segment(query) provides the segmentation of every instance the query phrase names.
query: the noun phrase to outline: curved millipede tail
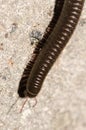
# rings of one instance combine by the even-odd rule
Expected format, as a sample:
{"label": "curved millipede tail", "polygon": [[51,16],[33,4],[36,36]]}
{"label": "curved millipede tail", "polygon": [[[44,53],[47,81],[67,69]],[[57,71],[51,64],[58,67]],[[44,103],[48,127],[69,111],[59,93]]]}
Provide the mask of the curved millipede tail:
{"label": "curved millipede tail", "polygon": [[[56,3],[63,2],[59,4],[58,4],[57,8],[59,8],[58,13],[59,11],[59,13],[58,17],[55,17],[55,21],[52,28],[52,25],[49,33],[48,31],[46,37],[44,37],[42,42],[39,42],[39,43],[35,49],[33,53],[34,55],[35,53],[35,58],[28,63],[30,64],[27,64],[31,67],[27,67],[26,75],[27,75],[25,79],[24,87],[23,86],[24,79],[23,81],[19,88],[19,90],[18,92],[21,97],[20,91],[22,89],[22,94],[24,98],[25,97],[27,96],[32,98],[33,97],[37,96],[41,88],[43,82],[46,76],[54,63],[62,51],[63,49],[66,45],[68,41],[72,35],[79,19],[82,9],[84,2],[84,0],[56,0]],[[57,15],[57,13],[54,14]]]}

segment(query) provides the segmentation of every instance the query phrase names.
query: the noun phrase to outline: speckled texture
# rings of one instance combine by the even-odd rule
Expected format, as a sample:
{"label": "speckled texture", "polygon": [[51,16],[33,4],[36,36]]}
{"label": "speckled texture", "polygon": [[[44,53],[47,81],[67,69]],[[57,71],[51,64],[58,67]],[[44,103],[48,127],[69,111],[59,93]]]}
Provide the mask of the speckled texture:
{"label": "speckled texture", "polygon": [[23,109],[22,113],[19,112],[25,100],[26,99],[19,99],[8,114],[7,113],[12,105],[18,97],[17,92],[19,81],[26,63],[27,63],[35,46],[35,43],[32,47],[30,37],[30,33],[34,30],[39,31],[42,35],[49,22],[52,17],[54,4],[54,0],[25,0],[0,0],[0,58],[0,130],[78,130],[86,130],[86,43],[85,45],[86,39],[86,2],[85,2],[83,11],[80,20],[76,29],[68,44],[61,55],[52,68],[47,77],[44,83],[41,91],[37,97],[37,103],[35,107],[32,107],[36,99],[28,99],[28,101]]}

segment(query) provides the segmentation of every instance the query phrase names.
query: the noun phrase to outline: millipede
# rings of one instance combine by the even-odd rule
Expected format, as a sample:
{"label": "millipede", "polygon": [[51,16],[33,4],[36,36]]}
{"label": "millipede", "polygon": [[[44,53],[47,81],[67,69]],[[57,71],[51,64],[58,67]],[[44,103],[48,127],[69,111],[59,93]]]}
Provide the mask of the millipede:
{"label": "millipede", "polygon": [[33,52],[31,59],[24,70],[22,77],[19,84],[18,93],[20,97],[28,97],[33,98],[37,96],[42,86],[44,80],[49,71],[60,54],[68,42],[74,31],[79,19],[84,3],[85,0],[56,0],[55,3],[54,14],[52,19],[45,32],[43,37],[38,43],[36,47]]}

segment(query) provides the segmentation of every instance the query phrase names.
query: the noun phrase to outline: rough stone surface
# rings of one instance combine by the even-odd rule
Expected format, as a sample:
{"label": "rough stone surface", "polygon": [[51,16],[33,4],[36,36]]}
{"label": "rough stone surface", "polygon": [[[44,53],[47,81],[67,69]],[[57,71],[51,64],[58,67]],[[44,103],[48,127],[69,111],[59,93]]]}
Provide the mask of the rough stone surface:
{"label": "rough stone surface", "polygon": [[[42,89],[37,97],[37,103],[35,107],[33,107],[34,103],[35,103],[35,99],[28,99],[24,107],[22,112],[20,114],[20,110],[25,100],[20,98],[18,100],[15,104],[15,102],[18,96],[17,93],[18,85],[23,71],[26,64],[30,58],[32,52],[36,44],[31,45],[30,35],[32,31],[38,32],[42,35],[49,22],[52,17],[54,4],[54,0],[0,0],[0,130],[86,130],[86,1],[85,3],[82,14],[79,21],[78,25],[74,33],[69,42],[60,56],[57,60],[46,78],[44,83]],[[11,110],[12,103],[14,105]]]}

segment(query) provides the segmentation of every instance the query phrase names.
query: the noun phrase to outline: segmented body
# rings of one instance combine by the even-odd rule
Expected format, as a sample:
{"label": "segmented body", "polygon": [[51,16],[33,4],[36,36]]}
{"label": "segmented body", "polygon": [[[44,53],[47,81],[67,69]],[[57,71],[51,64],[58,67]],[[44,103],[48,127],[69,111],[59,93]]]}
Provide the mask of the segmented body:
{"label": "segmented body", "polygon": [[48,26],[46,29],[46,30],[41,41],[40,40],[36,47],[34,51],[33,52],[32,56],[29,62],[24,70],[24,73],[23,71],[22,77],[19,84],[18,92],[20,97],[25,97],[24,92],[25,89],[26,91],[26,87],[27,79],[28,79],[33,66],[36,60],[38,55],[39,55],[39,53],[43,47],[46,43],[46,41],[53,30],[54,27],[58,20],[64,3],[64,0],[56,0],[55,4],[54,13],[53,17]]}
{"label": "segmented body", "polygon": [[[30,97],[36,97],[39,92],[41,88],[43,82],[47,74],[63,49],[66,45],[71,36],[72,35],[75,28],[79,19],[82,9],[84,2],[84,0],[57,0],[55,1],[62,2],[62,6],[59,5],[60,9],[59,14],[57,19],[55,19],[55,22],[52,29],[51,30],[48,36],[43,39],[44,43],[42,42],[36,47],[33,53],[34,59],[30,61],[28,65],[31,67],[27,67],[27,72],[29,72],[27,75],[26,80],[26,84],[23,85],[25,85],[23,88],[22,84],[21,85],[18,92],[21,97],[29,96]],[[20,90],[21,88],[23,90],[21,95]],[[30,68],[29,71],[28,70],[28,68]],[[24,81],[23,79],[22,81]],[[41,44],[42,43],[44,44]]]}

